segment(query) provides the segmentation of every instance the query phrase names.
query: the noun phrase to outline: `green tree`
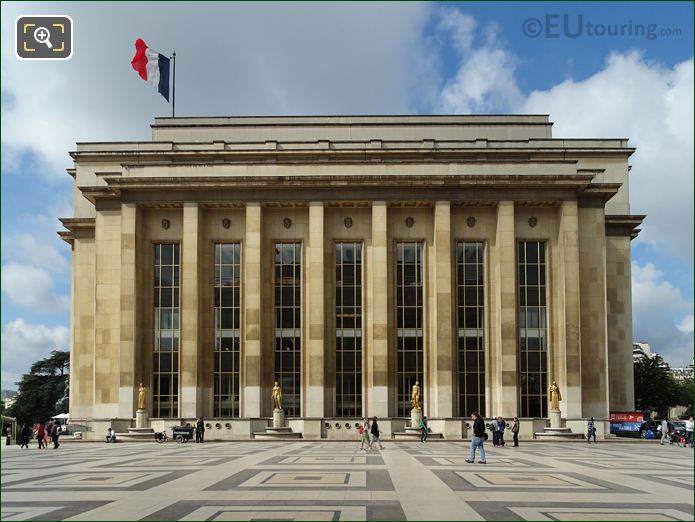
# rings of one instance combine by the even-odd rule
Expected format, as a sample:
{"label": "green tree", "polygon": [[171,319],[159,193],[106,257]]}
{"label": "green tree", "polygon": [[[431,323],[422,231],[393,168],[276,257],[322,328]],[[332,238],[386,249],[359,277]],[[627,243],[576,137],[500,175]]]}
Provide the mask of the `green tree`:
{"label": "green tree", "polygon": [[647,412],[656,411],[660,418],[668,418],[669,408],[681,405],[687,405],[687,393],[683,392],[682,387],[674,378],[671,373],[668,365],[658,354],[653,357],[641,357],[634,365],[635,406],[637,410]]}
{"label": "green tree", "polygon": [[23,375],[22,380],[18,383],[19,393],[16,401],[8,410],[8,414],[17,418],[19,424],[32,424],[38,421],[47,421],[51,416],[64,412],[56,410],[56,403],[64,396],[67,383],[69,367],[69,352],[53,350],[48,358],[37,361],[30,367],[30,373]]}

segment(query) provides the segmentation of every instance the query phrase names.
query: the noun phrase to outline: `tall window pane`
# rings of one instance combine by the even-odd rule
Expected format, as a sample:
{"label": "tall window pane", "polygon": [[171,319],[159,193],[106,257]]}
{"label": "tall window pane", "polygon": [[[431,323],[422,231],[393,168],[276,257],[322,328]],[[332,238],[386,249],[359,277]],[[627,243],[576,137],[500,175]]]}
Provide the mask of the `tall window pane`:
{"label": "tall window pane", "polygon": [[410,399],[412,387],[415,382],[419,381],[421,392],[421,400],[424,404],[423,359],[423,251],[423,242],[396,242],[396,313],[397,333],[396,337],[397,381],[397,408],[399,416],[408,416],[411,409]]}
{"label": "tall window pane", "polygon": [[518,245],[519,331],[519,361],[521,417],[547,417],[547,346],[545,242],[521,241]]}
{"label": "tall window pane", "polygon": [[239,417],[239,377],[240,355],[240,298],[241,276],[240,243],[219,243],[215,244],[214,285],[214,330],[215,334],[214,353],[214,417]]}
{"label": "tall window pane", "polygon": [[180,336],[179,316],[180,312],[179,300],[180,258],[180,245],[176,243],[163,243],[154,245],[154,330],[153,371],[153,416],[165,418],[178,417],[179,352]]}
{"label": "tall window pane", "polygon": [[485,416],[485,369],[484,336],[484,280],[483,276],[484,262],[484,242],[458,242],[456,247],[457,285],[458,353],[458,389],[459,415],[467,416],[476,411]]}
{"label": "tall window pane", "polygon": [[275,379],[280,385],[283,396],[282,404],[287,416],[300,416],[301,382],[300,367],[301,341],[301,243],[297,242],[275,243],[274,305],[275,313]]}
{"label": "tall window pane", "polygon": [[336,289],[336,416],[362,416],[362,283],[362,244],[358,242],[336,242]]}

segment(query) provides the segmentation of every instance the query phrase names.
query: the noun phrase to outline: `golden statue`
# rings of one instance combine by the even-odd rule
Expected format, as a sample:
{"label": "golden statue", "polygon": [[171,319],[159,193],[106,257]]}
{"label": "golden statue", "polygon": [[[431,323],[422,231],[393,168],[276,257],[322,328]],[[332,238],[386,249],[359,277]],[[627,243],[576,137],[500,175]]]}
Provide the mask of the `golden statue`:
{"label": "golden statue", "polygon": [[140,383],[140,385],[138,395],[138,410],[145,410],[146,406],[146,389],[143,384],[144,383]]}
{"label": "golden statue", "polygon": [[274,386],[272,390],[272,397],[274,401],[275,411],[281,411],[282,407],[281,403],[282,393],[277,381],[275,381]]}
{"label": "golden statue", "polygon": [[560,390],[555,381],[553,381],[549,389],[549,393],[548,393],[551,405],[551,410],[559,411],[559,402],[562,400]]}
{"label": "golden statue", "polygon": [[411,405],[414,410],[421,410],[420,395],[420,388],[419,383],[420,382],[416,381],[412,388],[411,399]]}

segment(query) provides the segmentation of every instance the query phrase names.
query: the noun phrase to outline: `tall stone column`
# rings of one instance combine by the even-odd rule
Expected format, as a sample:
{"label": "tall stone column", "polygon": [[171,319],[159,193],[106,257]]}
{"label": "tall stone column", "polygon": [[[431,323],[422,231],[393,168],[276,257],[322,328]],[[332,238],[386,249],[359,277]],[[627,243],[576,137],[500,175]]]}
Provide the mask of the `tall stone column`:
{"label": "tall stone column", "polygon": [[[95,334],[94,401],[93,413],[95,418],[106,419],[119,417],[120,373],[120,334],[121,320],[120,316],[121,254],[121,204],[117,201],[97,201],[95,226],[96,264],[95,322],[94,324]],[[131,412],[126,418],[133,417]]]}
{"label": "tall stone column", "polygon": [[366,360],[367,406],[367,414],[371,416],[388,417],[388,304],[387,207],[386,201],[375,201],[372,205],[372,235],[368,258],[369,283],[367,300],[369,333],[368,334],[369,343]]}
{"label": "tall stone column", "polygon": [[259,202],[246,203],[245,233],[243,257],[243,297],[242,301],[244,322],[242,352],[243,361],[241,365],[242,373],[241,377],[243,390],[242,417],[260,417],[261,413],[261,272],[261,228],[262,208]]}
{"label": "tall stone column", "polygon": [[634,369],[632,359],[632,318],[631,273],[631,239],[629,235],[609,235],[606,239],[608,320],[608,359],[610,399],[609,404],[610,411],[634,411]]}
{"label": "tall stone column", "polygon": [[198,416],[202,406],[198,391],[198,355],[199,283],[198,272],[199,268],[200,212],[198,204],[194,202],[184,203],[183,210],[183,224],[181,252],[180,282],[181,286],[180,311],[180,333],[181,337],[180,356],[180,372],[181,386],[180,415],[185,418],[194,418]]}
{"label": "tall stone column", "polygon": [[452,287],[452,275],[451,206],[449,201],[436,201],[434,211],[434,240],[433,293],[434,304],[432,328],[434,334],[429,337],[434,341],[431,351],[430,362],[433,371],[429,372],[434,378],[434,382],[428,384],[427,394],[434,398],[430,403],[433,407],[432,415],[438,417],[453,417],[453,378],[454,354],[452,334],[453,328],[453,301],[454,291]]}
{"label": "tall stone column", "polygon": [[594,416],[599,419],[608,418],[608,384],[607,336],[606,257],[605,219],[603,207],[579,207],[579,240],[580,312],[582,411],[582,417]]}
{"label": "tall stone column", "polygon": [[550,269],[563,280],[557,282],[563,294],[560,296],[561,306],[554,315],[559,318],[558,332],[563,336],[556,345],[558,352],[554,358],[558,373],[557,379],[562,391],[562,411],[565,418],[578,418],[582,417],[580,338],[579,256],[578,210],[576,201],[564,201],[559,210],[558,245],[563,262]]}
{"label": "tall stone column", "polygon": [[136,228],[138,210],[136,203],[121,203],[121,271],[120,294],[120,376],[119,399],[119,417],[124,418],[133,417],[135,410],[135,396],[137,387],[134,375],[136,360],[135,348],[136,344]]}
{"label": "tall stone column", "polygon": [[488,358],[490,383],[486,388],[490,393],[488,415],[500,415],[504,417],[512,417],[518,414],[518,383],[517,324],[515,236],[514,225],[514,201],[499,201],[497,208],[497,218],[495,236],[490,248],[489,286],[490,290],[490,338],[488,344],[491,353]]}
{"label": "tall stone column", "polygon": [[303,378],[304,417],[324,417],[324,409],[324,284],[324,207],[322,202],[311,202],[309,209],[309,238],[307,252],[308,271],[307,275],[308,335],[308,345],[305,351],[305,362],[304,367],[306,374]]}

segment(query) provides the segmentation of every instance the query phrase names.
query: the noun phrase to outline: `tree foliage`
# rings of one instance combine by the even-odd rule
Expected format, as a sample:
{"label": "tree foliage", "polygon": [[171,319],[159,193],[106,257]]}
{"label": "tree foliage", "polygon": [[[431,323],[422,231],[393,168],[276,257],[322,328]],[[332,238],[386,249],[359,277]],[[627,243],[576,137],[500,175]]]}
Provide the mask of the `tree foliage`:
{"label": "tree foliage", "polygon": [[31,365],[30,373],[22,375],[22,380],[18,383],[19,391],[16,402],[8,409],[8,415],[16,417],[19,424],[33,424],[39,421],[46,421],[53,415],[67,412],[67,403],[64,407],[64,411],[57,411],[56,404],[64,395],[66,390],[69,370],[69,352],[53,350],[48,358],[40,360]]}
{"label": "tree foliage", "polygon": [[693,393],[692,380],[678,381],[673,377],[668,366],[658,354],[653,357],[641,357],[634,365],[635,406],[638,411],[657,411],[660,418],[667,418],[669,408],[677,406],[689,406],[692,411]]}

